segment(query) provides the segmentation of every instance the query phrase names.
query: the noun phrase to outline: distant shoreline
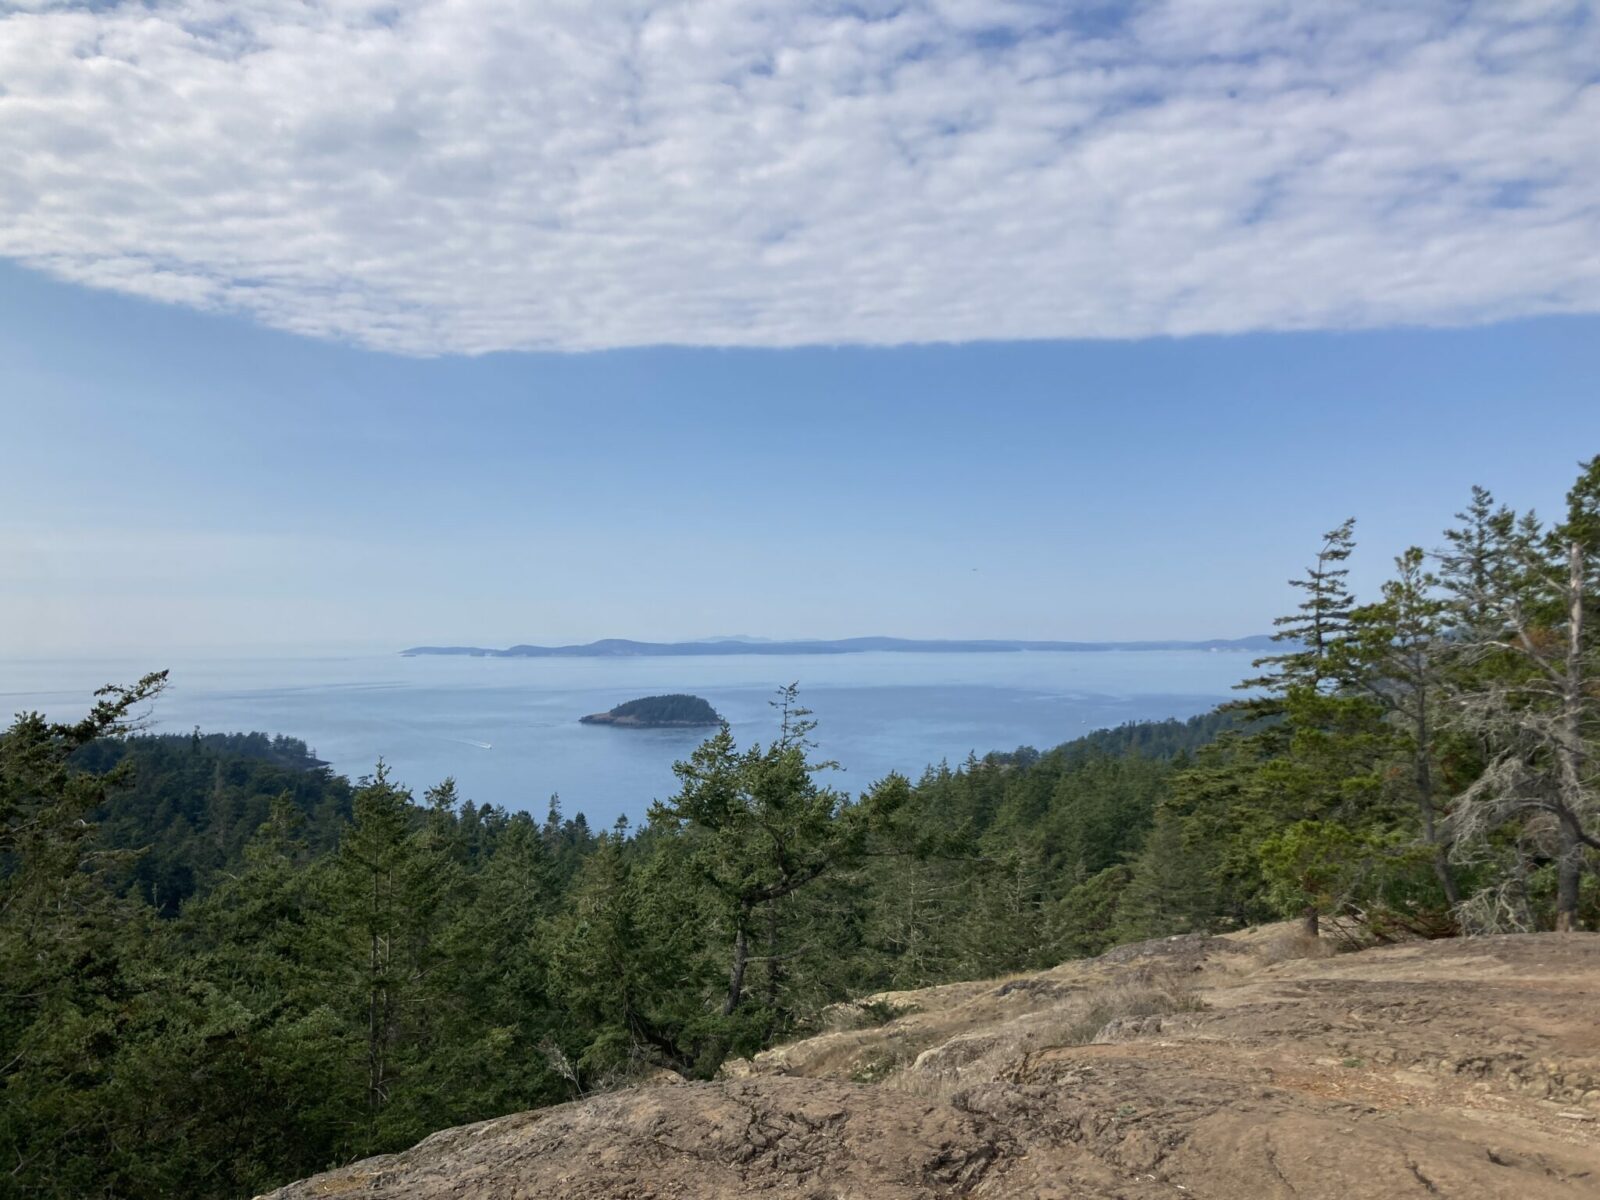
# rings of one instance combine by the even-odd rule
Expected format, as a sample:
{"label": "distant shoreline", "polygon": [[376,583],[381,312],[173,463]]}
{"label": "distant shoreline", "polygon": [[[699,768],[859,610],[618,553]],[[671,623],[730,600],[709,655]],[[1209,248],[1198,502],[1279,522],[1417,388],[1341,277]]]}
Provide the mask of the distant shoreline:
{"label": "distant shoreline", "polygon": [[878,652],[923,653],[972,653],[1045,652],[1068,653],[1167,651],[1178,650],[1259,652],[1278,646],[1268,635],[1257,635],[1236,639],[1088,642],[1005,640],[924,640],[887,637],[869,637],[835,640],[762,641],[729,639],[664,643],[609,639],[578,645],[548,646],[521,644],[501,649],[470,646],[417,646],[400,651],[401,656],[460,656],[514,658],[590,658],[625,657],[831,655]]}

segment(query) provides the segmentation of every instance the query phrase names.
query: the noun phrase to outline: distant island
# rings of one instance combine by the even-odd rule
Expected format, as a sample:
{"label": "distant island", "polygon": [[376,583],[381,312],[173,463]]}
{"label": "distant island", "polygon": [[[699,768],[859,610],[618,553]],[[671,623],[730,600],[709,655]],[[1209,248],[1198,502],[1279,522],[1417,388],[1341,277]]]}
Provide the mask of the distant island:
{"label": "distant island", "polygon": [[718,726],[723,718],[701,697],[683,694],[667,694],[636,699],[619,704],[607,712],[587,715],[581,718],[579,723],[641,728]]}
{"label": "distant island", "polygon": [[759,655],[830,655],[875,652],[967,653],[1019,652],[1089,652],[1193,650],[1210,651],[1263,651],[1275,646],[1270,636],[1259,635],[1235,639],[1096,642],[1001,640],[923,640],[888,637],[862,637],[838,640],[804,640],[782,641],[722,638],[685,642],[658,643],[619,639],[605,639],[579,645],[549,646],[521,644],[502,649],[467,646],[417,646],[400,651],[403,656],[446,655],[489,657],[563,658]]}

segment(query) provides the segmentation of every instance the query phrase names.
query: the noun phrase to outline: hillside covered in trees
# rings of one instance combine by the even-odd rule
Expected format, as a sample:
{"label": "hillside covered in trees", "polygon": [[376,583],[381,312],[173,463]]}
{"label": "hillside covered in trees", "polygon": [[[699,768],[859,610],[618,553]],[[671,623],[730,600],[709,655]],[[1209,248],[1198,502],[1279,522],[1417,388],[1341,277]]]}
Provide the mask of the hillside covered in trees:
{"label": "hillside covered in trees", "polygon": [[1369,940],[1591,926],[1600,915],[1600,759],[1600,458],[1584,466],[1556,522],[1509,510],[1478,489],[1436,553],[1406,551],[1378,596],[1354,597],[1346,585],[1354,524],[1332,529],[1294,583],[1302,599],[1244,700],[1208,717],[1114,729],[1044,752],[1022,747],[844,794],[814,753],[809,716],[792,686],[777,698],[771,742],[738,746],[725,725],[676,768],[680,787],[640,825],[595,832],[554,805],[544,819],[471,803],[447,779],[416,795],[383,768],[354,785],[330,774],[299,742],[255,736],[129,737],[128,713],[162,689],[162,675],[104,692],[85,720],[62,724],[24,713],[0,739],[0,1138],[9,1186],[22,1196],[240,1196],[469,1121],[577,1097],[663,1068],[704,1079],[730,1060],[819,1029],[825,1007],[847,997],[1053,965],[1134,938],[1245,926],[1286,916]]}

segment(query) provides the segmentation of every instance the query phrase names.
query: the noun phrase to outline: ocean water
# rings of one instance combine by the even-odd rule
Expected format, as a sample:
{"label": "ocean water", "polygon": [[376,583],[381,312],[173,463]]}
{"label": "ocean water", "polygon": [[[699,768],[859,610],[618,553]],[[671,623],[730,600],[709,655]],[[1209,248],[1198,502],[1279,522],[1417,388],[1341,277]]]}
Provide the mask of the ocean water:
{"label": "ocean water", "polygon": [[145,713],[153,731],[258,731],[300,737],[337,770],[358,778],[384,758],[396,778],[418,791],[452,775],[464,797],[541,814],[557,792],[568,815],[582,811],[595,826],[609,825],[620,814],[637,823],[653,799],[675,791],[672,763],[690,753],[705,731],[623,729],[580,725],[577,718],[638,696],[683,691],[705,697],[729,720],[740,743],[771,738],[777,725],[769,703],[777,686],[798,681],[802,702],[814,711],[820,754],[842,764],[831,786],[857,793],[893,770],[916,776],[928,765],[1028,744],[1043,750],[1093,730],[1135,720],[1191,716],[1211,709],[1249,672],[1249,654],[1227,651],[958,654],[880,653],[829,656],[540,659],[387,656],[220,658],[159,662],[0,660],[0,708],[7,714],[34,709],[62,719],[83,713],[96,686],[131,681],[148,669],[170,667],[172,683]]}

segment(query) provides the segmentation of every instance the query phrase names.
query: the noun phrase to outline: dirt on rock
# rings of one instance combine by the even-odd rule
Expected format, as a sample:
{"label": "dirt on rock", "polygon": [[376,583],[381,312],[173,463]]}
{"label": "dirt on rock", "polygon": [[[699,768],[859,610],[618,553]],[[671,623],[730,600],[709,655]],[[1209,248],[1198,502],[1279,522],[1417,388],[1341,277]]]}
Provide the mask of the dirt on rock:
{"label": "dirt on rock", "polygon": [[348,1196],[453,1200],[646,1200],[757,1195],[785,1200],[892,1200],[962,1196],[1089,1200],[1382,1200],[1449,1196],[1462,1200],[1600,1199],[1600,934],[1544,934],[1406,944],[1334,956],[1277,928],[1215,938],[1160,939],[1033,975],[876,996],[835,1013],[837,1029],[733,1065],[718,1082],[629,1088],[554,1108],[445,1131],[400,1154],[369,1160],[274,1191],[275,1200]]}

